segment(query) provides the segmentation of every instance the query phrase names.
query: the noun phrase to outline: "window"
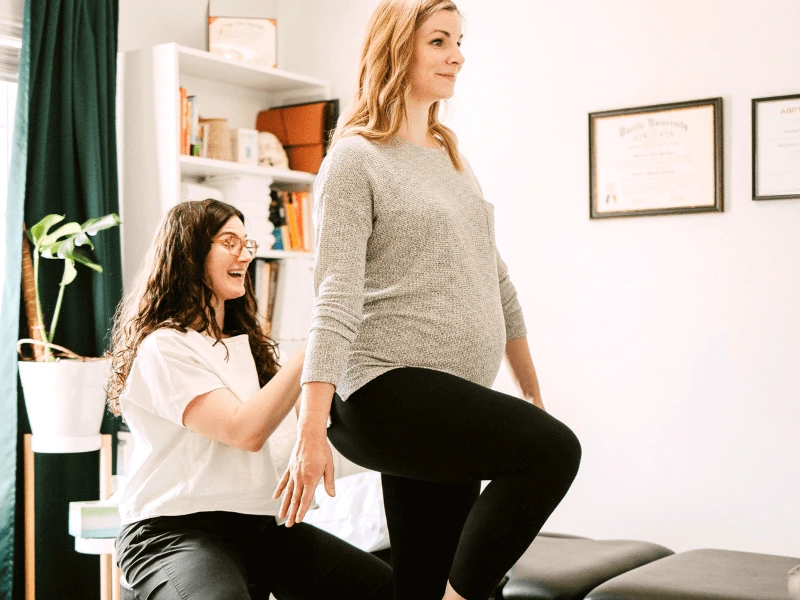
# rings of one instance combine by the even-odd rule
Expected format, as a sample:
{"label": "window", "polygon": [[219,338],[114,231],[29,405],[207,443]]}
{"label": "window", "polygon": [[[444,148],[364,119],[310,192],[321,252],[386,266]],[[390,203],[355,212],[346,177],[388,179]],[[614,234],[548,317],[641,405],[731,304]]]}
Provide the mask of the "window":
{"label": "window", "polygon": [[5,280],[5,223],[8,186],[8,171],[11,155],[11,148],[13,137],[13,128],[16,99],[17,83],[0,82],[0,237],[2,241],[0,245],[0,293],[2,293],[2,286]]}
{"label": "window", "polygon": [[17,91],[17,77],[22,34],[20,7],[21,2],[13,3],[5,2],[0,11],[0,295],[5,281],[5,266],[6,244],[5,234],[8,187],[8,173],[10,164]]}

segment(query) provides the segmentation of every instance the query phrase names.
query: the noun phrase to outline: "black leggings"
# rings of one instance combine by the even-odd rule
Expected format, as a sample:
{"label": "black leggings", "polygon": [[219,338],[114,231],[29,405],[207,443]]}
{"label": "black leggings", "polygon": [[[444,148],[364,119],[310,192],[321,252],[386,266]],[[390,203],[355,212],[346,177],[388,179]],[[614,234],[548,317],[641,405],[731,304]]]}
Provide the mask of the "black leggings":
{"label": "black leggings", "polygon": [[[330,441],[346,458],[364,467],[381,472],[395,580],[395,597],[399,600],[441,600],[448,578],[454,590],[469,600],[486,600],[506,573],[526,550],[567,491],[577,473],[581,455],[580,442],[568,427],[533,404],[441,372],[418,368],[399,368],[381,375],[358,390],[345,403],[336,396],[331,411]],[[479,496],[480,480],[492,481]]]}

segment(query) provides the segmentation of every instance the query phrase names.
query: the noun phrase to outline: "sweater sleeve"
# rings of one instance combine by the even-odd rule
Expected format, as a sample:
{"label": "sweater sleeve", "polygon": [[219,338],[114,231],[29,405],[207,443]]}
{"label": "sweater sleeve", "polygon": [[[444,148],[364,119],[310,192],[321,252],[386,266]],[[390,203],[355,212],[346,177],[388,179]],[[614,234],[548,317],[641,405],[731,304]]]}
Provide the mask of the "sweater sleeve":
{"label": "sweater sleeve", "polygon": [[364,150],[357,139],[343,138],[332,148],[316,180],[314,216],[315,242],[314,289],[314,305],[301,382],[325,382],[337,385],[346,364],[351,344],[355,339],[363,317],[364,283],[367,243],[372,231],[373,207],[372,187],[365,169]]}
{"label": "sweater sleeve", "polygon": [[508,269],[498,252],[496,252],[499,284],[506,331],[506,340],[510,341],[525,336],[527,332],[521,307],[518,301],[515,287],[511,281],[508,273]]}

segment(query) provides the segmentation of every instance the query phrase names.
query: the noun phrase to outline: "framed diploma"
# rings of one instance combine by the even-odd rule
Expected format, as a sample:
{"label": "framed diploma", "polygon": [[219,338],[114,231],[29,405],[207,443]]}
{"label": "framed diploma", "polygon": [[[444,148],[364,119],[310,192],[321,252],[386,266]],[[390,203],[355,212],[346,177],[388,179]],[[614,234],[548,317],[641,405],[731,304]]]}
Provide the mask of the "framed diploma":
{"label": "framed diploma", "polygon": [[275,19],[261,18],[239,18],[210,16],[208,39],[210,52],[226,58],[262,67],[273,68],[277,66],[276,58],[277,50],[277,23]]}
{"label": "framed diploma", "polygon": [[800,198],[800,95],[752,99],[752,172],[753,200],[793,199]]}
{"label": "framed diploma", "polygon": [[723,208],[722,98],[701,100],[599,112],[589,114],[590,197],[590,219],[699,212],[721,212]]}

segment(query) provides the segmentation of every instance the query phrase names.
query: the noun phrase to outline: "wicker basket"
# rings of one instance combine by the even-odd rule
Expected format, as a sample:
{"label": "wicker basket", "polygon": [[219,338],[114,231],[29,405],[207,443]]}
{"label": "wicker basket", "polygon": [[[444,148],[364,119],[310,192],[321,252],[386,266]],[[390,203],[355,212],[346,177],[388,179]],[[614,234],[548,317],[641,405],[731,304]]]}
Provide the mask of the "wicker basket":
{"label": "wicker basket", "polygon": [[199,124],[208,124],[208,135],[206,155],[209,158],[228,161],[232,160],[231,142],[227,118],[199,118]]}

